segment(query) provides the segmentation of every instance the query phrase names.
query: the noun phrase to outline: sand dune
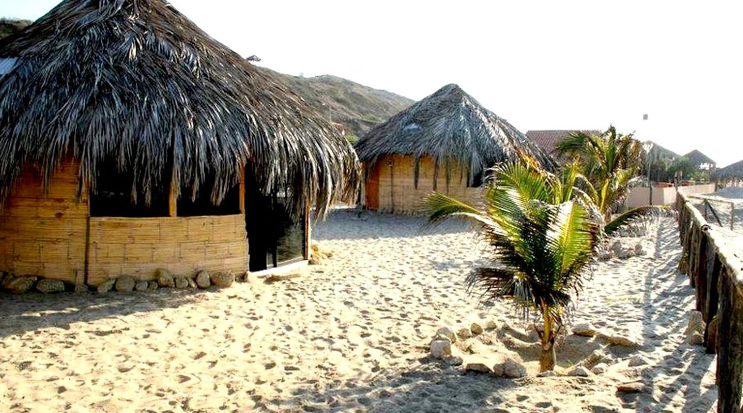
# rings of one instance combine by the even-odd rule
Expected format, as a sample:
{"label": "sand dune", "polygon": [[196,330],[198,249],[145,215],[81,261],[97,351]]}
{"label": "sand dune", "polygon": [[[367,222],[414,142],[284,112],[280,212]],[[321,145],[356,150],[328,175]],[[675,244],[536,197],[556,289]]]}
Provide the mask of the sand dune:
{"label": "sand dune", "polygon": [[[713,410],[717,392],[714,382],[714,356],[706,355],[701,347],[686,345],[684,331],[694,298],[686,277],[676,272],[679,250],[674,221],[667,219],[649,228],[648,235],[633,241],[642,242],[650,255],[598,264],[576,306],[574,323],[590,323],[604,334],[630,337],[640,345],[634,348],[612,345],[602,338],[569,336],[558,346],[558,377],[536,378],[537,364],[530,327],[519,322],[507,302],[482,302],[465,290],[464,277],[472,266],[485,264],[483,246],[465,226],[451,222],[433,231],[420,232],[420,218],[364,213],[361,221],[356,213],[339,209],[312,231],[321,248],[334,251],[333,258],[303,271],[300,277],[271,283],[255,278],[226,290],[202,291],[161,290],[155,293],[0,297],[0,412],[130,412],[365,411],[394,412],[665,411],[704,412]],[[430,357],[428,345],[436,330],[444,325],[465,326],[474,321],[493,321],[497,327],[467,341],[464,360],[499,352],[518,354],[529,370],[529,378],[510,380],[466,371]],[[562,376],[576,365],[585,364],[593,352],[602,356],[609,366],[605,374],[582,377]],[[615,385],[629,381],[643,381],[646,391],[636,394],[617,394]],[[648,364],[629,368],[629,360],[640,355]]]}

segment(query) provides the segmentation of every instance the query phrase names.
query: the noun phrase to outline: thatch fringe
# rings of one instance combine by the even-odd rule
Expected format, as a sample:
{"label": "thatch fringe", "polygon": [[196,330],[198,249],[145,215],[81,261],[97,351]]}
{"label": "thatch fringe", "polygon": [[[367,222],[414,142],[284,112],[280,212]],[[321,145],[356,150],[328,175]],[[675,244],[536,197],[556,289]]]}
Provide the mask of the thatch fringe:
{"label": "thatch fringe", "polygon": [[743,160],[741,160],[725,167],[719,169],[715,171],[713,175],[714,179],[718,180],[743,179]]}
{"label": "thatch fringe", "polygon": [[[213,202],[219,203],[229,189],[238,182],[242,165],[253,165],[263,192],[286,192],[294,211],[300,211],[307,196],[322,215],[335,197],[355,191],[359,176],[356,157],[351,147],[327,121],[315,115],[301,98],[212,38],[163,0],[65,0],[29,27],[0,42],[0,58],[19,58],[14,68],[0,81],[0,202],[8,198],[24,164],[34,164],[47,184],[61,159],[72,156],[80,161],[80,178],[95,190],[96,172],[100,163],[114,161],[119,169],[133,172],[138,187],[132,192],[150,199],[155,191],[167,190],[172,179],[174,188],[188,187],[192,193],[209,189]],[[213,189],[199,186],[211,175],[217,176]]]}
{"label": "thatch fringe", "polygon": [[[437,173],[440,166],[446,168],[447,185],[451,178],[449,160],[455,159],[468,168],[470,178],[499,162],[519,156],[517,148],[527,154],[532,156],[546,168],[553,169],[556,164],[551,157],[531,142],[519,131],[508,122],[487,109],[456,85],[450,84],[396,115],[386,122],[377,126],[360,139],[355,147],[360,159],[367,163],[367,168],[372,167],[380,157],[391,154],[412,155],[418,163],[423,156],[429,156],[434,159]],[[434,187],[438,173],[434,179]],[[415,181],[417,186],[417,175]]]}

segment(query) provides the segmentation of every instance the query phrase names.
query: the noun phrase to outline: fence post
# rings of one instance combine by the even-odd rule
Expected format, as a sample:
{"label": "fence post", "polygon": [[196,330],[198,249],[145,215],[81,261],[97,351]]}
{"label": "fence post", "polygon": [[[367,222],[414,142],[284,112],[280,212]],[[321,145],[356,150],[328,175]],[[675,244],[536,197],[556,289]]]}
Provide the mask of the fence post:
{"label": "fence post", "polygon": [[702,312],[704,321],[707,321],[706,312],[707,284],[707,261],[708,249],[710,248],[708,236],[709,227],[705,225],[700,233],[699,251],[697,255],[695,275],[696,279],[696,309]]}
{"label": "fence post", "polygon": [[[717,350],[716,346],[713,348],[713,343],[709,341],[709,326],[713,318],[718,314],[719,296],[718,284],[721,267],[721,262],[717,255],[714,247],[708,248],[707,265],[707,281],[705,305],[703,312],[706,312],[704,341],[707,354],[714,354]],[[717,342],[719,342],[719,317],[718,320],[718,331]]]}
{"label": "fence post", "polygon": [[717,361],[718,405],[718,413],[740,413],[740,407],[742,387],[743,363],[743,302],[726,268],[724,265],[721,272],[720,311]]}

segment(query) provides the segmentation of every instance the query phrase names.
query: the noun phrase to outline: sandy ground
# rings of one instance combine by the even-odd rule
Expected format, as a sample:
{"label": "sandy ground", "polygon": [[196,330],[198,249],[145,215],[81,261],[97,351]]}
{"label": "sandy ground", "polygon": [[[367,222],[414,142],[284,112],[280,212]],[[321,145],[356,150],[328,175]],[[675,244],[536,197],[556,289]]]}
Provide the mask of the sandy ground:
{"label": "sandy ground", "polygon": [[[605,334],[625,335],[639,341],[639,348],[611,346],[601,339],[569,336],[559,344],[557,371],[562,374],[597,350],[611,361],[607,373],[585,377],[537,377],[536,353],[528,326],[520,324],[507,302],[480,303],[477,295],[468,295],[463,279],[471,267],[484,264],[483,245],[462,225],[450,222],[434,231],[420,232],[421,218],[364,213],[361,221],[355,212],[340,210],[315,227],[313,234],[323,249],[334,251],[333,259],[307,269],[300,278],[270,283],[257,279],[219,291],[185,291],[163,290],[152,293],[0,297],[0,412],[241,412],[246,411],[333,412],[557,412],[708,412],[715,408],[714,356],[706,355],[701,347],[686,345],[684,331],[694,298],[686,277],[676,272],[679,250],[674,221],[667,219],[652,227],[642,241],[650,255],[598,264],[575,308],[575,323],[590,322]],[[469,351],[480,354],[502,351],[518,353],[530,370],[528,378],[512,380],[467,371],[429,357],[428,345],[435,331],[443,325],[465,326],[472,321],[495,321],[498,328],[468,341]],[[645,382],[646,392],[626,395],[615,392],[617,383],[635,380]],[[640,354],[649,364],[628,368],[628,360]]]}

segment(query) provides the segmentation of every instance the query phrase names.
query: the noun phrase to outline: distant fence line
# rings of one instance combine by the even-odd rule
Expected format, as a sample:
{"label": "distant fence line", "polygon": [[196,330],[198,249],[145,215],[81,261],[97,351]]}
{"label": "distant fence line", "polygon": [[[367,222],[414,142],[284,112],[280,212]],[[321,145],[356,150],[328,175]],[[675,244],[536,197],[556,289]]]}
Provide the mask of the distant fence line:
{"label": "distant fence line", "polygon": [[718,413],[740,413],[743,388],[743,264],[726,243],[721,232],[710,226],[699,211],[684,194],[679,192],[676,201],[680,236],[683,252],[679,266],[681,272],[688,275],[692,286],[696,291],[696,309],[702,312],[705,325],[704,343],[708,353],[717,353],[717,368],[716,379],[718,387]]}

